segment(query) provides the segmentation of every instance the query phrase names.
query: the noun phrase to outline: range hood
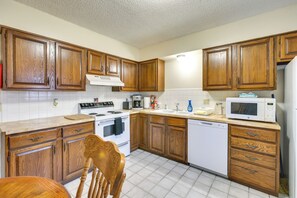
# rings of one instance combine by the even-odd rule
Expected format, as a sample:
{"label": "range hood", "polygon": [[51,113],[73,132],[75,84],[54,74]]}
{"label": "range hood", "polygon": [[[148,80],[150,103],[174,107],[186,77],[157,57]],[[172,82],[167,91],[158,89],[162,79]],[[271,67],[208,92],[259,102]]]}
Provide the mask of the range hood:
{"label": "range hood", "polygon": [[87,80],[89,81],[90,85],[96,85],[100,86],[98,85],[105,86],[124,86],[124,84],[120,79],[119,77],[108,76],[104,76],[94,75],[86,74]]}

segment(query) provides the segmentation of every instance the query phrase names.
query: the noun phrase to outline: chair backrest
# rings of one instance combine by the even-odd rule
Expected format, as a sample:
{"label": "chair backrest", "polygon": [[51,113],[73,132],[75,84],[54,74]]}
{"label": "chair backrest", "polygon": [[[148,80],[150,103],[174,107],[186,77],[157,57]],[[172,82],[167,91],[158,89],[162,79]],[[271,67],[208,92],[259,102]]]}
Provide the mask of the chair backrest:
{"label": "chair backrest", "polygon": [[125,161],[125,157],[119,150],[116,144],[109,141],[105,141],[100,137],[96,135],[88,135],[85,140],[85,150],[84,155],[87,160],[86,161],[82,175],[81,180],[76,196],[78,198],[82,195],[84,184],[92,161],[93,163],[93,169],[92,178],[88,193],[88,198],[105,198],[109,195],[111,195],[115,198],[118,198],[120,195],[121,189],[126,176],[124,172]]}

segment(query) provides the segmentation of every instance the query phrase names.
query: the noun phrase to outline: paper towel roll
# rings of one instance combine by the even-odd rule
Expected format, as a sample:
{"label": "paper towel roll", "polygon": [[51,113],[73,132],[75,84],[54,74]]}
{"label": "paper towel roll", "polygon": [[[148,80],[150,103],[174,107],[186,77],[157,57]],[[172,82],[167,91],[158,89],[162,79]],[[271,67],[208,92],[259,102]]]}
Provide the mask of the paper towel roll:
{"label": "paper towel roll", "polygon": [[145,109],[149,109],[150,107],[150,97],[144,97],[144,107]]}

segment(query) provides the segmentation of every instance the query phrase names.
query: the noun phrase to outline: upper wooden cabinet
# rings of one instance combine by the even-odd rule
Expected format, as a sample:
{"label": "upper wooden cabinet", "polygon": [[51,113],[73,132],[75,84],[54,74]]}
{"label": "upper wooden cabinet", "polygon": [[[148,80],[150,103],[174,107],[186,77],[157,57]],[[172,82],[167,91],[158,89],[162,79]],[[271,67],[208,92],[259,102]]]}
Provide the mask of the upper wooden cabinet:
{"label": "upper wooden cabinet", "polygon": [[274,52],[274,39],[272,36],[267,38],[259,39],[235,44],[222,47],[217,47],[209,49],[203,50],[204,57],[203,64],[203,89],[206,90],[267,90],[276,89],[276,68]]}
{"label": "upper wooden cabinet", "polygon": [[119,78],[120,74],[120,58],[114,56],[108,55],[106,57],[106,75],[111,76],[118,76]]}
{"label": "upper wooden cabinet", "polygon": [[122,91],[138,91],[139,86],[138,85],[138,63],[133,61],[126,60],[122,60],[121,69],[121,79],[125,85],[122,87],[121,88]]}
{"label": "upper wooden cabinet", "polygon": [[13,30],[3,28],[2,31],[3,56],[4,72],[4,80],[5,78],[4,88],[11,89],[54,89],[54,73],[55,65],[54,42],[50,40],[43,37],[29,34]]}
{"label": "upper wooden cabinet", "polygon": [[297,57],[297,32],[292,32],[294,33],[289,33],[281,35],[277,37],[278,42],[277,45],[277,61],[280,62],[288,62],[294,58],[296,55]]}
{"label": "upper wooden cabinet", "polygon": [[139,91],[164,91],[165,85],[165,73],[164,60],[155,59],[154,60],[144,61],[145,62],[140,62],[139,67]]}
{"label": "upper wooden cabinet", "polygon": [[68,44],[60,43],[56,43],[56,89],[67,90],[85,90],[85,78],[87,61],[86,60],[86,49]]}
{"label": "upper wooden cabinet", "polygon": [[105,75],[105,61],[106,55],[103,53],[90,50],[88,52],[88,62],[87,73],[99,75]]}
{"label": "upper wooden cabinet", "polygon": [[231,46],[227,46],[223,47],[220,47],[212,49],[204,50],[203,53],[203,89],[207,90],[226,89],[231,89],[232,87],[232,71]]}
{"label": "upper wooden cabinet", "polygon": [[262,89],[276,89],[276,67],[274,55],[274,40],[273,36],[268,38],[261,39],[240,43],[234,46],[236,48],[236,52],[234,60],[237,71],[236,81],[237,81],[236,85],[237,89],[249,89],[253,90]]}

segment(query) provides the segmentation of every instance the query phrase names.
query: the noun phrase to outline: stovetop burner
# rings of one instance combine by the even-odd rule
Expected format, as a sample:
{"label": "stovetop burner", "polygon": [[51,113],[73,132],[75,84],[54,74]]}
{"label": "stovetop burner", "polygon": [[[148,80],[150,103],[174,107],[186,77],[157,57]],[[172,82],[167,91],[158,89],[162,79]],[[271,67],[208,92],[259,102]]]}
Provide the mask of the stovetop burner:
{"label": "stovetop burner", "polygon": [[101,116],[105,116],[107,114],[96,114],[97,117]]}
{"label": "stovetop burner", "polygon": [[108,111],[108,113],[115,114],[119,114],[123,112],[119,111]]}
{"label": "stovetop burner", "polygon": [[97,113],[89,113],[89,115],[97,115]]}

